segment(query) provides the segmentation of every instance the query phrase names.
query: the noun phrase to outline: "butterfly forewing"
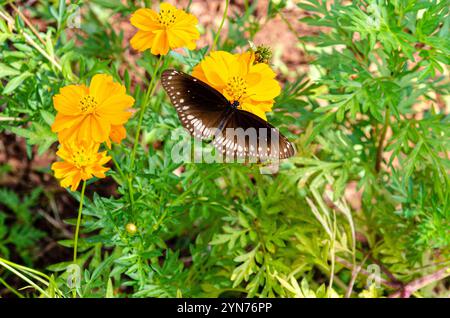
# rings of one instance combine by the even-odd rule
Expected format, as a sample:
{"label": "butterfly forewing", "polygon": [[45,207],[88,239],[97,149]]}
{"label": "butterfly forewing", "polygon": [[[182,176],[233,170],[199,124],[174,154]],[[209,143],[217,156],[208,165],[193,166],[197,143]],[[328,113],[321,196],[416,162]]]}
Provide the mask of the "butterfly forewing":
{"label": "butterfly forewing", "polygon": [[182,125],[195,137],[203,139],[213,136],[215,132],[213,128],[218,127],[221,121],[229,103],[219,92],[203,82],[187,74],[171,69],[163,71],[161,79],[163,87],[169,95],[171,101],[175,107]]}

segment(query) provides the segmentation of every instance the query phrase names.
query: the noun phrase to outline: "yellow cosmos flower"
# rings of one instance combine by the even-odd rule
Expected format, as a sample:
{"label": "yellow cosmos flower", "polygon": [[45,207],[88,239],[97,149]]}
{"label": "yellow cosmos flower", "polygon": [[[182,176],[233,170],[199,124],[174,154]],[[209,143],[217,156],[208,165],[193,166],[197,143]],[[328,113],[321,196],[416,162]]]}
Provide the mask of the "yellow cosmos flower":
{"label": "yellow cosmos flower", "polygon": [[117,133],[116,129],[121,129],[120,136],[123,136],[123,129],[117,127],[122,126],[130,117],[132,113],[129,110],[134,103],[134,99],[130,96],[126,94],[126,90],[123,85],[114,82],[111,76],[103,74],[97,74],[92,79],[89,87],[82,85],[71,85],[61,88],[60,93],[53,97],[54,107],[58,112],[52,127],[52,131],[57,132],[60,142],[74,141],[79,142],[83,140],[98,142],[96,143],[109,142],[110,137],[113,141],[120,140],[116,137]]}
{"label": "yellow cosmos flower", "polygon": [[194,67],[192,75],[197,78],[208,84],[220,92],[232,103],[236,101],[239,102],[239,108],[252,113],[266,120],[266,112],[271,111],[274,102],[274,98],[280,94],[281,88],[275,78],[276,74],[272,71],[268,65],[264,63],[255,63],[255,58],[254,53],[249,52],[240,54],[233,54],[223,51],[214,51],[200,63]]}
{"label": "yellow cosmos flower", "polygon": [[63,143],[56,154],[63,160],[52,164],[51,168],[54,172],[57,179],[60,179],[60,185],[63,187],[69,187],[70,185],[72,191],[76,191],[81,180],[88,180],[94,176],[98,178],[105,178],[105,172],[110,169],[102,166],[112,158],[106,155],[106,151],[98,153],[99,144],[97,143],[83,141],[79,143],[73,142],[67,143]]}
{"label": "yellow cosmos flower", "polygon": [[199,33],[196,27],[198,21],[196,17],[181,10],[168,3],[161,3],[159,13],[151,9],[144,8],[138,10],[132,15],[130,20],[131,24],[139,29],[130,41],[131,46],[135,49],[142,52],[150,48],[153,55],[166,55],[170,49],[186,47],[190,50],[195,49],[196,45],[195,41],[200,37]]}

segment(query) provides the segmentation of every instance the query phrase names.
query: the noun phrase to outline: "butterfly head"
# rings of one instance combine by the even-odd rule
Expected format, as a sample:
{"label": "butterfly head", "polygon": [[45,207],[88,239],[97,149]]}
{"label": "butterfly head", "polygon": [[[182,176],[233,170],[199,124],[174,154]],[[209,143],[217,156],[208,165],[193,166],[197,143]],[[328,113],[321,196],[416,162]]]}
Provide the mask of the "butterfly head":
{"label": "butterfly head", "polygon": [[230,103],[231,107],[234,109],[238,109],[238,108],[240,104],[239,105],[239,101],[236,100],[234,101],[232,102],[234,103]]}

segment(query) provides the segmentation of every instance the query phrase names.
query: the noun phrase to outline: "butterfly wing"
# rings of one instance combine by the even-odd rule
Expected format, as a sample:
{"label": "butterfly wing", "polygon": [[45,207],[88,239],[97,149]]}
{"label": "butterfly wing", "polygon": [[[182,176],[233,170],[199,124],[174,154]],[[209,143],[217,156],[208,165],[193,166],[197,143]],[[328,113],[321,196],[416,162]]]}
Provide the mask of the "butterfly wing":
{"label": "butterfly wing", "polygon": [[185,73],[172,69],[163,71],[161,78],[162,84],[175,108],[182,124],[193,136],[203,139],[214,137],[213,145],[228,157],[249,159],[253,158],[260,162],[269,159],[283,159],[295,155],[295,148],[276,128],[252,113],[241,110],[232,109],[230,104],[222,94],[204,82]]}
{"label": "butterfly wing", "polygon": [[214,135],[215,131],[214,128],[218,127],[223,118],[229,104],[225,97],[212,87],[198,79],[182,72],[172,69],[168,69],[163,72],[161,78],[162,85],[169,96],[172,103],[175,107],[179,118],[183,126],[194,136],[201,139],[206,139]]}
{"label": "butterfly wing", "polygon": [[255,115],[249,112],[241,110],[236,110],[228,119],[220,133],[215,136],[213,143],[222,153],[231,158],[242,158],[246,160],[267,161],[265,160],[283,159],[291,157],[296,153],[294,145],[274,127],[267,122]]}

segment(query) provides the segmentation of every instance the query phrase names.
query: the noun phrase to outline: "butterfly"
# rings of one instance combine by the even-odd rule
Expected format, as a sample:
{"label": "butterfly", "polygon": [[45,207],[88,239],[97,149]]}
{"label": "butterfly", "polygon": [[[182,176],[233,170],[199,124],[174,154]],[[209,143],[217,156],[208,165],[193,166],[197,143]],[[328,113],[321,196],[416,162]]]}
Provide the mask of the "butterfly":
{"label": "butterfly", "polygon": [[230,102],[217,90],[200,80],[185,73],[172,69],[168,69],[163,72],[161,76],[162,85],[176,109],[179,118],[184,128],[188,130],[191,135],[202,140],[211,139],[214,146],[225,156],[237,159],[252,160],[259,162],[282,159],[293,156],[296,152],[293,144],[274,127],[264,120],[252,113],[239,109],[239,102]]}

